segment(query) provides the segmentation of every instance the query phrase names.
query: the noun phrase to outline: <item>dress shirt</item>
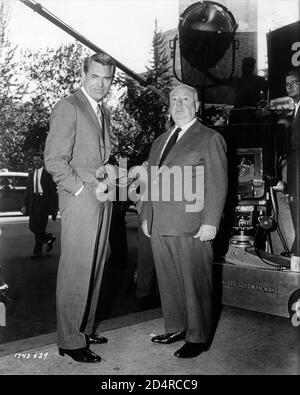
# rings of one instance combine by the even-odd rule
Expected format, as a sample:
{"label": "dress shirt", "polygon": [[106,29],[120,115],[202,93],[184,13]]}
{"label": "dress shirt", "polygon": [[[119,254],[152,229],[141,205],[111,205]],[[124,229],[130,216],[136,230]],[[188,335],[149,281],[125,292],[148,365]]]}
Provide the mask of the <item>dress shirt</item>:
{"label": "dress shirt", "polygon": [[87,92],[83,86],[82,85],[81,89],[84,94],[88,100],[92,107],[92,108],[96,115],[99,122],[100,126],[102,126],[100,121],[99,118],[99,114],[98,107],[99,105],[102,106],[102,101],[98,102],[93,99]]}
{"label": "dress shirt", "polygon": [[[36,192],[37,191],[37,193],[43,193],[43,189],[41,185],[41,177],[43,169],[43,167],[40,168],[35,170],[34,175],[34,188],[33,190],[35,194]],[[38,174],[38,182],[37,189],[36,188],[36,171]]]}
{"label": "dress shirt", "polygon": [[[184,134],[196,121],[196,117],[190,121],[190,122],[185,125],[181,127],[180,126],[181,131],[179,132],[178,137],[176,142],[178,142],[180,139]],[[175,125],[169,137],[165,143],[165,144],[161,152],[160,158],[164,151],[167,144],[169,140],[175,131],[179,126],[175,124]]]}
{"label": "dress shirt", "polygon": [[294,117],[296,117],[296,115],[299,109],[300,102],[299,100],[296,104],[296,102],[294,103],[295,105],[295,110]]}
{"label": "dress shirt", "polygon": [[[98,112],[98,107],[99,103],[92,98],[87,92],[85,88],[82,85],[81,89],[83,93],[84,94],[91,105],[92,108],[100,124],[100,122]],[[84,185],[73,195],[77,196],[81,193],[84,188]]]}

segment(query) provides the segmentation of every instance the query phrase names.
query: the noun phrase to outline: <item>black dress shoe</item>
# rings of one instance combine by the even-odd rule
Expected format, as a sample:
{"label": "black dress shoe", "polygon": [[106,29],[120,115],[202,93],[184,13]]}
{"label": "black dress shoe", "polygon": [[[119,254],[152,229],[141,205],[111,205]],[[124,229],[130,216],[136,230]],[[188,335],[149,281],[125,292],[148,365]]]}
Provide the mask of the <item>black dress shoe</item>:
{"label": "black dress shoe", "polygon": [[174,355],[180,358],[191,358],[195,357],[208,350],[208,346],[204,343],[198,343],[186,342],[181,348],[174,353]]}
{"label": "black dress shoe", "polygon": [[108,339],[103,336],[102,336],[99,334],[95,334],[88,336],[87,334],[86,336],[88,345],[89,344],[103,344],[108,342]]}
{"label": "black dress shoe", "polygon": [[78,362],[85,363],[96,363],[101,361],[101,357],[93,352],[89,349],[87,348],[81,348],[72,350],[70,349],[65,349],[59,348],[59,354],[62,356],[67,355],[71,357],[73,359]]}
{"label": "black dress shoe", "polygon": [[173,333],[168,333],[152,337],[151,341],[156,343],[165,344],[170,344],[184,339],[185,337],[185,332],[177,332]]}
{"label": "black dress shoe", "polygon": [[51,236],[50,240],[47,241],[47,243],[46,252],[50,252],[52,250],[54,242],[55,242],[56,238],[54,235],[52,236]]}

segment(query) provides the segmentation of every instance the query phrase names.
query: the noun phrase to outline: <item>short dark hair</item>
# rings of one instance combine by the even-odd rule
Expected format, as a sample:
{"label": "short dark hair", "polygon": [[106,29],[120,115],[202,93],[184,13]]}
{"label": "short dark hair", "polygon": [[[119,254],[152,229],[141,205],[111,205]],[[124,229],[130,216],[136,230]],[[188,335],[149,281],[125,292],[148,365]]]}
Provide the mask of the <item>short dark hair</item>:
{"label": "short dark hair", "polygon": [[300,70],[299,68],[297,69],[293,69],[289,71],[286,75],[286,77],[291,76],[295,76],[299,81],[300,79]]}
{"label": "short dark hair", "polygon": [[108,55],[104,53],[96,53],[91,56],[89,56],[84,59],[83,68],[84,72],[87,73],[89,69],[91,63],[94,61],[103,65],[111,66],[113,69],[113,75],[114,75],[116,67],[116,64],[114,60]]}
{"label": "short dark hair", "polygon": [[37,156],[38,157],[42,160],[44,160],[44,156],[42,152],[34,152],[32,155],[32,159]]}

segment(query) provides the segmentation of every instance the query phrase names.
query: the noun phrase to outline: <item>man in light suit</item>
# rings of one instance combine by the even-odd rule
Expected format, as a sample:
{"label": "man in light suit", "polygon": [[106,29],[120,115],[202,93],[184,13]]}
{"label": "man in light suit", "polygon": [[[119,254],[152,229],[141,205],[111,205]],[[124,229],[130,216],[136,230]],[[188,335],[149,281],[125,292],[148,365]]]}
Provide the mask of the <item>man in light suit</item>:
{"label": "man in light suit", "polygon": [[56,238],[54,234],[46,232],[49,214],[55,222],[58,210],[57,203],[57,195],[56,186],[50,174],[45,170],[43,162],[43,154],[38,152],[33,155],[32,160],[34,172],[30,172],[24,197],[24,204],[21,210],[22,213],[29,216],[29,228],[34,234],[35,240],[35,244],[33,252],[32,259],[39,259],[43,257],[42,252],[43,244],[47,244],[46,251],[47,252],[51,251]]}
{"label": "man in light suit", "polygon": [[299,108],[300,104],[300,69],[294,69],[286,75],[286,88],[288,96],[292,98],[295,105],[295,109],[291,125],[291,138],[289,150],[287,158],[287,185],[289,196],[289,203],[291,215],[295,233],[294,241],[291,250],[292,255],[291,258],[291,268],[296,267],[300,268],[300,112]]}
{"label": "man in light suit", "polygon": [[166,333],[151,338],[154,343],[166,344],[185,339],[185,345],[175,352],[176,356],[182,358],[194,357],[207,350],[211,332],[212,274],[213,253],[211,242],[216,235],[224,206],[227,190],[227,170],[226,143],[219,133],[202,125],[196,117],[199,104],[196,89],[186,85],[180,85],[171,90],[169,111],[175,123],[175,127],[155,140],[152,146],[149,158],[148,197],[145,191],[141,217],[143,231],[151,240],[158,280]]}
{"label": "man in light suit", "polygon": [[94,332],[94,320],[107,250],[112,207],[112,202],[104,199],[97,200],[97,191],[100,185],[98,174],[105,174],[104,165],[108,162],[111,150],[108,115],[102,101],[110,88],[115,74],[115,65],[112,59],[104,54],[95,54],[85,59],[82,72],[82,87],[72,95],[61,100],[54,108],[51,115],[50,128],[45,147],[45,164],[58,186],[60,211],[62,219],[61,250],[57,281],[57,324],[59,355],[67,355],[77,361],[89,363],[100,362],[102,358],[90,350],[89,344],[106,343],[107,339]]}

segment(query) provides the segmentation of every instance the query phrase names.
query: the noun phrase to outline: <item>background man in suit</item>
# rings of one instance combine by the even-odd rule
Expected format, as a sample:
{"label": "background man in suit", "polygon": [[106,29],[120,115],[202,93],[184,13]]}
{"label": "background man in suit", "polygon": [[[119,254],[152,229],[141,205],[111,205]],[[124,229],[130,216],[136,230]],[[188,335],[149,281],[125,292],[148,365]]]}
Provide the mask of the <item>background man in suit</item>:
{"label": "background man in suit", "polygon": [[[196,117],[199,104],[196,90],[186,85],[179,85],[171,91],[169,111],[175,123],[175,127],[155,140],[152,146],[149,158],[149,169],[150,179],[148,185],[152,201],[144,199],[141,215],[143,231],[151,240],[158,280],[166,333],[153,337],[152,342],[167,344],[186,339],[184,346],[175,352],[175,356],[185,358],[194,357],[206,350],[211,330],[212,274],[213,253],[211,243],[217,232],[225,201],[227,190],[227,172],[226,143],[219,133],[202,125]],[[177,173],[169,183],[170,191],[170,198],[166,199],[162,192],[166,182],[164,175],[173,170]],[[182,185],[189,185],[197,188],[194,195],[177,197]],[[184,176],[180,180],[180,173]]]}
{"label": "background man in suit", "polygon": [[56,219],[58,208],[56,185],[53,181],[51,175],[45,170],[43,162],[43,157],[42,153],[37,153],[33,155],[32,162],[35,170],[29,174],[27,186],[24,198],[24,204],[20,211],[25,215],[29,215],[29,229],[34,233],[35,239],[35,246],[31,258],[34,259],[42,258],[42,248],[44,243],[48,244],[45,251],[49,252],[53,248],[53,244],[56,239],[53,233],[46,233],[46,229],[48,221],[48,216],[52,214],[52,218],[55,222]]}
{"label": "background man in suit", "polygon": [[291,135],[290,146],[287,158],[287,186],[289,195],[289,202],[292,220],[295,232],[295,236],[291,251],[292,255],[291,260],[291,266],[296,265],[300,266],[300,212],[299,214],[300,206],[300,113],[299,109],[300,101],[300,70],[296,69],[287,74],[286,79],[286,88],[288,96],[293,99],[295,106],[294,114],[291,125]]}
{"label": "background man in suit", "polygon": [[115,71],[115,65],[112,59],[104,54],[95,54],[85,59],[82,72],[83,87],[70,96],[63,99],[55,106],[51,115],[50,130],[46,141],[45,154],[46,167],[58,185],[60,214],[62,218],[61,251],[57,282],[57,319],[58,345],[60,355],[68,355],[76,361],[89,363],[101,361],[101,357],[89,349],[89,343],[106,343],[107,339],[94,332],[94,321],[107,249],[112,207],[112,201],[97,200],[97,192],[102,183],[99,183],[98,174],[105,172],[104,165],[108,162],[111,150],[108,115],[103,105],[102,100],[111,87]]}

